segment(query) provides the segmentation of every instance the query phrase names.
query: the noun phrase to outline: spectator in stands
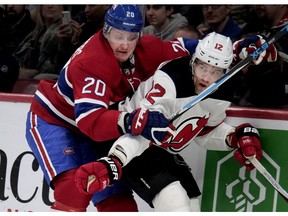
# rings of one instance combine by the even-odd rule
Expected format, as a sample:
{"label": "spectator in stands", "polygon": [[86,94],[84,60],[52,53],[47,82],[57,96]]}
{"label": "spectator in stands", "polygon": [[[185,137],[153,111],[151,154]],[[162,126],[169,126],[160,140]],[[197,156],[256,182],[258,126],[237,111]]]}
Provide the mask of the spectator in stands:
{"label": "spectator in stands", "polygon": [[[63,66],[78,47],[80,46],[88,39],[94,34],[98,32],[102,28],[104,24],[104,18],[106,11],[110,5],[86,5],[83,11],[85,16],[85,20],[81,20],[77,19],[78,23],[84,21],[81,25],[81,29],[75,27],[73,33],[75,37],[71,37],[66,31],[66,25],[60,25],[58,29],[57,34],[58,41],[61,41],[58,46],[59,50],[58,51],[57,60],[58,64]],[[75,25],[80,25],[75,23],[74,22],[76,21],[72,21]],[[80,16],[81,10],[77,16]]]}
{"label": "spectator in stands", "polygon": [[231,7],[227,5],[202,5],[202,10],[204,18],[204,22],[197,27],[201,34],[204,36],[209,33],[214,31],[228,37],[233,41],[239,39],[241,33],[241,29],[230,16]]}
{"label": "spectator in stands", "polygon": [[86,6],[87,5],[82,4],[78,5],[74,4],[73,5],[69,5],[69,9],[67,9],[71,12],[71,16],[73,20],[77,21],[80,25],[86,21],[85,18],[84,10]]}
{"label": "spectator in stands", "polygon": [[176,38],[180,37],[194,39],[199,39],[201,38],[201,34],[200,33],[195,27],[190,25],[186,25],[186,26],[179,27],[179,28],[175,30],[174,34],[174,38]]}
{"label": "spectator in stands", "polygon": [[193,26],[196,27],[203,21],[202,5],[195,4],[191,5],[193,4],[189,5],[177,5],[178,8],[179,6],[179,13],[180,13],[187,18],[188,22],[188,24]]}
{"label": "spectator in stands", "polygon": [[254,6],[252,5],[231,5],[230,8],[231,8],[230,13],[231,18],[232,18],[237,25],[242,29],[247,25],[247,23],[251,17],[251,14],[254,13]]}
{"label": "spectator in stands", "polygon": [[150,25],[146,26],[143,30],[143,33],[146,34],[154,35],[162,40],[170,40],[174,38],[174,33],[177,28],[188,24],[188,22],[186,18],[179,13],[174,13],[174,6],[172,5],[147,5],[146,8],[146,18]]}
{"label": "spectator in stands", "polygon": [[82,28],[82,32],[80,36],[80,44],[81,44],[94,34],[96,33],[103,27],[104,23],[104,18],[106,11],[110,6],[111,5],[86,5],[85,9],[84,10],[86,21],[83,27]]}
{"label": "spectator in stands", "polygon": [[58,42],[56,33],[59,25],[62,11],[65,9],[63,5],[39,5],[36,9],[36,26],[32,32],[28,35],[17,48],[14,53],[14,55],[19,63],[20,67],[19,72],[19,79],[27,79],[31,78],[36,79],[56,79],[60,71],[56,69],[57,67],[57,60],[56,58],[58,50]]}
{"label": "spectator in stands", "polygon": [[36,22],[36,11],[37,5],[32,4],[28,4],[30,5],[27,5],[27,9],[30,13],[31,18],[35,24]]}
{"label": "spectator in stands", "polygon": [[[242,71],[246,74],[241,76],[241,85],[237,89],[235,96],[235,103],[242,106],[249,106],[269,108],[279,108],[287,106],[288,98],[288,34],[287,34],[275,42],[278,54],[276,62],[265,63],[258,65],[250,65]],[[245,31],[245,35],[254,34],[257,29],[258,33],[259,34],[263,35],[263,40],[270,35],[278,31],[284,26],[288,24],[288,5],[255,5],[255,12],[258,19],[257,27],[255,27],[255,22],[249,23],[247,25],[247,29],[253,30],[250,32]]]}
{"label": "spectator in stands", "polygon": [[7,50],[5,46],[6,36],[5,34],[0,33],[0,92],[8,92],[6,93],[12,92],[13,87],[16,82],[18,77],[19,69],[18,64],[15,58],[12,57]]}
{"label": "spectator in stands", "polygon": [[30,16],[29,10],[27,10],[25,5],[3,5],[3,8],[1,8],[0,17],[0,79],[0,91],[7,92],[11,92],[15,83],[17,80],[19,72],[19,67],[16,59],[11,55],[17,47],[22,41],[33,29],[35,25]]}
{"label": "spectator in stands", "polygon": [[11,55],[14,51],[27,35],[34,29],[35,25],[35,24],[31,18],[29,10],[27,10],[25,5],[5,5],[4,16],[2,20],[0,20],[0,28],[1,34],[5,34],[6,41],[5,42],[6,52],[9,52]]}

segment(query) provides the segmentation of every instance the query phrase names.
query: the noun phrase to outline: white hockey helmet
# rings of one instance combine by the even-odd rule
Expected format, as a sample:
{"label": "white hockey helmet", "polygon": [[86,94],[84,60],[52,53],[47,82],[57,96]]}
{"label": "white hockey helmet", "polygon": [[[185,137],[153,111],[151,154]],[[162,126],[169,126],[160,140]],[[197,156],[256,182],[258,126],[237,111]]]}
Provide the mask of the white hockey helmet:
{"label": "white hockey helmet", "polygon": [[225,69],[229,68],[233,60],[233,47],[232,42],[230,38],[215,32],[210,32],[206,37],[201,40],[200,40],[192,57],[191,66],[192,66],[196,58],[210,65],[221,68]]}

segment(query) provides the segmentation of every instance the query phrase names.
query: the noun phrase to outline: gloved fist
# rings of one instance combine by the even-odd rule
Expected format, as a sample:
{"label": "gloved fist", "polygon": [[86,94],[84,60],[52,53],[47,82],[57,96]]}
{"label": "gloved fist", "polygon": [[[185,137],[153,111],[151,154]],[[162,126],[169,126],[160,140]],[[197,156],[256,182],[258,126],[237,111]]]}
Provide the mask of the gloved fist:
{"label": "gloved fist", "polygon": [[255,168],[250,162],[247,158],[256,157],[259,161],[262,156],[262,150],[260,142],[258,130],[250,124],[249,123],[245,123],[235,128],[235,132],[232,133],[228,135],[229,144],[232,148],[236,148],[238,149],[234,151],[234,156],[239,163],[243,165],[245,165],[247,170],[252,170]]}
{"label": "gloved fist", "polygon": [[80,166],[76,172],[75,177],[75,182],[80,192],[84,193],[93,194],[98,191],[102,191],[103,190],[108,186],[112,184],[116,181],[120,179],[122,174],[122,170],[120,162],[115,158],[105,157],[104,157],[94,162],[88,163],[81,166]]}
{"label": "gloved fist", "polygon": [[126,133],[129,133],[133,135],[141,135],[147,139],[158,144],[167,139],[171,134],[171,137],[175,128],[163,114],[159,112],[155,111],[150,111],[146,109],[143,109],[139,108],[131,113],[127,114],[125,118],[124,119],[124,126]]}
{"label": "gloved fist", "polygon": [[[249,55],[253,53],[256,49],[262,46],[266,41],[261,35],[254,35],[234,42],[233,47],[234,59],[237,61],[244,59]],[[277,59],[277,52],[276,47],[272,44],[252,61],[256,65],[257,65],[261,64],[266,61],[269,62],[275,62]]]}

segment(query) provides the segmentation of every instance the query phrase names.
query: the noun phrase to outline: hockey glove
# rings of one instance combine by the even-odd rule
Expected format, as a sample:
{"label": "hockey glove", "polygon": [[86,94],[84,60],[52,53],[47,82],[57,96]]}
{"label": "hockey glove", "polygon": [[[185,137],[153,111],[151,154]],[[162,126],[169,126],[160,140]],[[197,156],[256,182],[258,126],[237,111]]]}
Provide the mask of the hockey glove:
{"label": "hockey glove", "polygon": [[227,138],[229,143],[229,146],[233,148],[237,148],[234,152],[234,156],[239,163],[243,165],[245,165],[247,170],[252,170],[255,168],[250,162],[247,158],[255,157],[259,160],[262,156],[262,150],[260,142],[258,130],[250,124],[248,123],[244,123],[246,124],[242,124],[235,128],[235,132],[230,133]]}
{"label": "hockey glove", "polygon": [[130,113],[126,114],[124,118],[124,124],[122,127],[120,121],[119,126],[125,130],[122,129],[124,133],[129,133],[133,135],[141,135],[147,139],[158,144],[167,139],[172,135],[175,130],[175,128],[163,114],[159,112],[155,111],[150,111],[146,109],[142,109],[140,108]]}
{"label": "hockey glove", "polygon": [[[236,41],[233,45],[233,49],[234,57],[235,61],[239,61],[246,58],[248,55],[252,54],[255,50],[263,45],[266,41],[264,37],[260,35],[255,35]],[[272,44],[252,61],[256,65],[257,65],[261,64],[267,61],[268,62],[275,62],[277,59],[277,52],[276,47]]]}
{"label": "hockey glove", "polygon": [[112,184],[116,181],[120,179],[122,174],[122,170],[120,162],[116,158],[112,157],[112,158],[108,157],[104,157],[102,158],[101,158],[95,162],[88,163],[81,166],[80,166],[76,172],[75,177],[75,182],[80,192],[83,193],[94,194],[95,192],[104,190],[106,187]]}

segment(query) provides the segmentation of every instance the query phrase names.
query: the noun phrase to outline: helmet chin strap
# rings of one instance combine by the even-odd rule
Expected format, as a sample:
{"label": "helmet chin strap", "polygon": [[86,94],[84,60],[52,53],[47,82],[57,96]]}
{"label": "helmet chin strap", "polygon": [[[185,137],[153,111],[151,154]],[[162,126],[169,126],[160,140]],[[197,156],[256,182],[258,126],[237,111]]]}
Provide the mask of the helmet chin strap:
{"label": "helmet chin strap", "polygon": [[112,27],[110,26],[105,22],[104,23],[103,30],[103,34],[106,39],[107,37],[107,36],[111,30]]}
{"label": "helmet chin strap", "polygon": [[133,54],[124,62],[122,62],[120,66],[123,73],[127,76],[128,76],[134,73],[135,71],[135,61],[134,54]]}

